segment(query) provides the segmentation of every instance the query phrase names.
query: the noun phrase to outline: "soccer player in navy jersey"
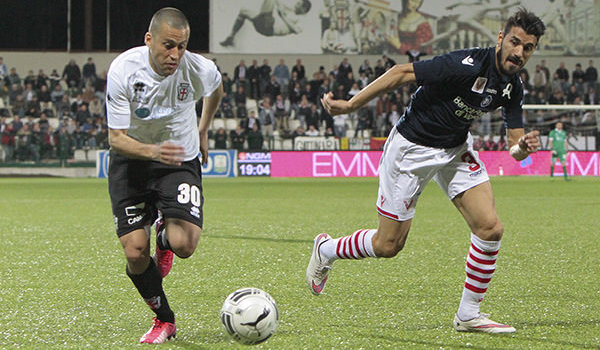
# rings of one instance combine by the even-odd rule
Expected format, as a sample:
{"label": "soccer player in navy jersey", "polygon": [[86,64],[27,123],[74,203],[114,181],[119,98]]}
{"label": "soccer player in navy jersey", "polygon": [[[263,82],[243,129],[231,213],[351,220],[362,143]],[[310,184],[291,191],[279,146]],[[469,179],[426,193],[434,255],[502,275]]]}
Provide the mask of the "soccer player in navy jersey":
{"label": "soccer player in navy jersey", "polygon": [[327,234],[316,235],[312,255],[306,273],[307,282],[313,294],[318,295],[322,292],[334,261],[341,259],[359,259],[369,257],[394,257],[404,247],[419,197],[428,182],[433,178],[460,212],[471,230],[469,251],[466,264],[466,278],[460,303],[453,325],[456,330],[495,333],[514,333],[516,328],[490,320],[486,314],[480,313],[480,306],[495,270],[497,257],[504,229],[497,215],[492,190],[485,167],[473,149],[469,129],[474,119],[479,118],[485,113],[502,107],[510,154],[518,162],[539,148],[538,131],[524,132],[522,120],[522,84],[518,75],[533,53],[546,28],[543,22],[533,13],[521,7],[506,23],[503,31],[499,33],[495,47],[466,49],[435,57],[429,60],[396,65],[349,100],[333,100],[331,92],[322,98],[323,105],[331,115],[348,113],[356,110],[381,93],[395,89],[402,85],[415,82],[420,85],[404,114],[390,133],[384,147],[379,172],[379,190],[376,204],[379,215],[378,229],[361,229],[348,236],[334,239]]}

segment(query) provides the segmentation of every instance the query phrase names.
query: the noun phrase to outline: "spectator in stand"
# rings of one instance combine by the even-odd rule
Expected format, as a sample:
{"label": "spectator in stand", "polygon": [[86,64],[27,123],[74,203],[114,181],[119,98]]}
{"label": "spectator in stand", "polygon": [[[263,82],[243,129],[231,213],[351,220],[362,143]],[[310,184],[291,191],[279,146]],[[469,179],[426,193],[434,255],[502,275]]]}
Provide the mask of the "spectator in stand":
{"label": "spectator in stand", "polygon": [[92,117],[96,118],[103,117],[104,115],[104,110],[103,101],[94,96],[90,102],[89,101],[88,109]]}
{"label": "spectator in stand", "polygon": [[229,94],[223,91],[223,95],[221,100],[221,104],[219,110],[215,116],[215,117],[234,118],[234,116],[232,100]]}
{"label": "spectator in stand", "polygon": [[3,162],[10,162],[14,160],[14,155],[15,141],[16,131],[14,127],[14,121],[6,122],[6,118],[2,116],[0,127],[0,141],[3,151],[4,157]]}
{"label": "spectator in stand", "polygon": [[499,151],[506,151],[507,149],[507,142],[505,139],[504,133],[501,133],[500,136],[499,140],[496,146],[496,150]]}
{"label": "spectator in stand", "polygon": [[368,129],[370,124],[369,110],[367,108],[363,107],[357,110],[357,124],[355,129],[354,138],[355,138],[359,137],[359,133],[360,133],[360,138],[364,138],[364,131]]}
{"label": "spectator in stand", "polygon": [[292,139],[295,139],[297,137],[307,136],[302,126],[298,126],[292,133]]}
{"label": "spectator in stand", "polygon": [[325,137],[335,137],[335,135],[332,127],[327,127],[324,134]]}
{"label": "spectator in stand", "polygon": [[300,124],[303,128],[305,131],[307,128],[307,119],[311,111],[310,103],[308,99],[307,95],[302,95],[300,105],[299,103],[298,109],[296,113],[296,119],[300,121]]}
{"label": "spectator in stand", "polygon": [[577,89],[576,84],[575,86],[574,84],[569,86],[569,90],[566,95],[566,103],[569,104],[574,104],[577,98],[578,98],[581,96]]}
{"label": "spectator in stand", "polygon": [[302,63],[301,59],[297,59],[296,62],[296,63],[292,68],[292,75],[295,71],[297,74],[297,79],[302,80],[304,80],[306,76],[306,73],[304,65]]}
{"label": "spectator in stand", "polygon": [[217,131],[214,136],[215,143],[214,146],[215,149],[227,149],[227,135],[225,129],[221,126]]}
{"label": "spectator in stand", "polygon": [[589,60],[589,63],[588,67],[585,72],[585,80],[587,85],[586,89],[587,90],[590,86],[597,90],[597,86],[598,74],[597,70],[594,66],[593,60]]}
{"label": "spectator in stand", "polygon": [[88,57],[87,61],[83,66],[82,70],[83,80],[83,86],[88,86],[88,84],[92,86],[93,86],[97,78],[96,71],[96,67],[92,57]]}
{"label": "spectator in stand", "polygon": [[13,115],[17,115],[22,118],[25,116],[26,107],[26,103],[22,94],[18,94],[20,95],[17,95],[14,102],[12,106],[12,109]]}
{"label": "spectator in stand", "polygon": [[75,120],[76,120],[78,124],[82,125],[87,122],[92,120],[92,116],[88,109],[88,105],[84,103],[81,103],[78,107],[77,111],[75,114]]}
{"label": "spectator in stand", "polygon": [[10,69],[10,72],[5,79],[6,83],[4,83],[8,86],[11,86],[15,84],[17,84],[20,88],[21,84],[21,79],[16,70],[14,67]]}
{"label": "spectator in stand", "polygon": [[49,77],[50,86],[50,90],[54,92],[55,86],[60,84],[61,78],[56,69],[53,69]]}
{"label": "spectator in stand", "polygon": [[236,114],[237,118],[241,119],[246,117],[247,114],[246,105],[247,100],[244,86],[242,85],[238,85],[236,93],[234,95],[234,100],[236,108]]}
{"label": "spectator in stand", "polygon": [[304,84],[304,79],[299,79],[298,77],[298,73],[296,72],[292,72],[292,76],[289,83],[288,88],[288,95],[292,93],[291,92],[295,87],[297,83],[301,89]]}
{"label": "spectator in stand", "polygon": [[75,114],[71,112],[71,106],[68,95],[64,94],[61,99],[57,102],[55,103],[55,107],[59,118],[69,117]]}
{"label": "spectator in stand", "polygon": [[47,87],[49,83],[49,78],[45,73],[43,69],[39,69],[37,77],[36,76],[36,81],[34,85],[37,90],[41,90],[42,87],[45,86]]}
{"label": "spectator in stand", "polygon": [[285,64],[284,59],[280,59],[279,64],[275,66],[274,71],[273,69],[273,74],[276,78],[281,88],[281,92],[287,97],[288,90],[288,86],[290,82],[290,73],[289,69]]}
{"label": "spectator in stand", "polygon": [[56,136],[54,130],[51,126],[47,126],[49,127],[44,131],[42,128],[42,143],[40,151],[40,159],[52,159],[56,156],[55,152],[56,144],[57,144],[56,140]]}
{"label": "spectator in stand", "polygon": [[548,101],[549,104],[554,105],[561,105],[566,103],[562,90],[558,90],[554,90]]}
{"label": "spectator in stand", "polygon": [[319,132],[315,127],[314,125],[309,125],[308,129],[305,133],[306,136],[309,136],[314,137],[319,136]]}
{"label": "spectator in stand", "polygon": [[67,134],[66,127],[63,123],[58,131],[56,135],[57,145],[57,154],[59,158],[59,162],[60,166],[65,166],[70,155],[73,147],[72,142],[71,135]]}
{"label": "spectator in stand", "polygon": [[487,135],[485,136],[484,137],[484,143],[483,147],[485,151],[493,151],[497,149],[497,145],[494,141],[492,136],[491,135]]}
{"label": "spectator in stand", "polygon": [[232,130],[230,134],[231,148],[235,149],[238,151],[243,151],[246,138],[245,134],[240,125],[238,125],[235,130]]}
{"label": "spectator in stand", "polygon": [[[268,143],[270,145],[273,138],[273,134],[276,127],[276,120],[274,115],[274,111],[269,97],[265,97],[262,103],[259,104],[259,116],[260,128],[265,139]],[[248,134],[248,141],[250,142],[249,136]]]}
{"label": "spectator in stand", "polygon": [[289,129],[289,111],[290,109],[288,100],[285,100],[281,94],[278,94],[275,99],[274,106],[274,110],[276,119],[276,123],[278,127],[278,130]]}
{"label": "spectator in stand", "polygon": [[541,65],[536,65],[535,71],[533,75],[533,87],[536,94],[540,92],[540,91],[545,92],[547,83],[546,76],[542,69],[541,70]]}
{"label": "spectator in stand", "polygon": [[38,124],[39,124],[41,134],[42,133],[46,133],[50,127],[50,125],[47,114],[46,112],[42,111],[39,116]]}
{"label": "spectator in stand", "polygon": [[250,131],[252,130],[254,125],[257,124],[260,131],[260,122],[254,110],[251,110],[248,117],[241,122],[241,125],[243,129],[246,134]]}
{"label": "spectator in stand", "polygon": [[16,132],[15,145],[15,152],[17,160],[24,161],[29,160],[29,156],[30,154],[29,149],[31,137],[31,132],[29,124],[25,123],[21,129]]}
{"label": "spectator in stand", "polygon": [[233,78],[235,83],[238,89],[241,85],[245,90],[247,86],[247,79],[248,67],[246,67],[245,62],[244,60],[240,60],[239,64],[234,68],[234,74]]}
{"label": "spectator in stand", "polygon": [[376,65],[374,69],[374,76],[372,80],[373,80],[385,73],[386,69],[382,60],[380,59],[379,58],[376,62]]}
{"label": "spectator in stand", "polygon": [[41,112],[41,108],[37,95],[34,95],[31,101],[26,102],[25,113],[26,115],[34,118],[38,118]]}
{"label": "spectator in stand", "polygon": [[566,91],[568,90],[563,90],[564,85],[562,80],[561,80],[558,72],[553,73],[553,77],[550,86],[550,93],[547,92],[547,96],[554,92],[555,91],[559,90],[562,91]]}
{"label": "spectator in stand", "polygon": [[341,83],[344,83],[344,81],[348,75],[348,73],[353,72],[353,69],[347,58],[343,58],[343,60],[338,66],[338,74],[337,76]]}
{"label": "spectator in stand", "polygon": [[276,78],[273,74],[265,87],[264,96],[262,97],[269,97],[272,101],[275,100],[276,96],[280,94],[281,94],[281,88]]}
{"label": "spectator in stand", "polygon": [[388,115],[391,111],[392,104],[389,98],[388,93],[383,93],[377,98],[375,126],[374,131],[375,136],[382,137],[385,135],[385,131],[386,123]]}
{"label": "spectator in stand", "polygon": [[532,99],[533,90],[533,86],[529,83],[529,79],[527,79],[527,74],[525,70],[520,71],[520,75],[523,87],[523,99],[525,104],[531,103]]}
{"label": "spectator in stand", "polygon": [[[299,82],[295,82],[294,85],[293,89],[289,90],[289,94],[288,95],[290,103],[290,106],[295,112],[297,114],[299,106],[301,102],[302,96],[302,92],[301,87]],[[297,120],[297,115],[296,118]]]}
{"label": "spectator in stand", "polygon": [[223,74],[222,72],[222,78],[224,93],[225,91],[228,95],[232,95],[233,91],[233,85],[234,83],[229,76],[228,73],[224,72]]}
{"label": "spectator in stand", "polygon": [[81,72],[79,67],[76,63],[74,59],[71,59],[68,64],[64,67],[62,75],[62,79],[66,82],[68,86],[79,86],[81,82]]}
{"label": "spectator in stand", "polygon": [[[368,79],[370,79],[373,77],[374,73],[374,71],[372,67],[371,67],[368,59],[365,59],[359,68],[358,72],[361,77],[364,72],[364,76]],[[362,85],[365,86],[367,85]]]}
{"label": "spectator in stand", "polygon": [[484,149],[484,144],[483,137],[479,136],[481,137],[474,137],[473,140],[473,150],[478,151],[483,151]]}
{"label": "spectator in stand", "polygon": [[566,67],[564,62],[560,62],[559,64],[559,68],[556,69],[556,72],[561,83],[563,92],[568,90],[569,78],[569,73]]}
{"label": "spectator in stand", "polygon": [[264,141],[263,135],[259,129],[257,124],[255,124],[252,128],[248,133],[247,137],[248,145],[248,149],[251,151],[258,151],[263,149],[263,145]]}
{"label": "spectator in stand", "polygon": [[25,89],[22,93],[23,97],[25,102],[29,102],[32,101],[35,96],[37,96],[37,92],[34,90],[33,85],[30,81],[29,83],[25,84]]}
{"label": "spectator in stand", "polygon": [[51,103],[52,101],[51,94],[46,85],[42,85],[39,92],[39,98],[40,106],[42,110],[51,109]]}
{"label": "spectator in stand", "polygon": [[582,67],[580,63],[576,63],[576,65],[575,69],[572,73],[572,83],[576,88],[578,93],[581,94],[584,92],[585,78],[585,73],[582,69]]}
{"label": "spectator in stand", "polygon": [[24,79],[23,81],[23,85],[26,86],[29,84],[33,87],[34,86],[35,86],[37,81],[37,77],[34,74],[33,70],[29,70],[27,75]]}
{"label": "spectator in stand", "polygon": [[0,57],[0,80],[4,80],[4,79],[8,74],[8,70],[6,65],[3,60],[3,57]]}
{"label": "spectator in stand", "polygon": [[594,87],[590,86],[589,88],[588,86],[588,90],[584,97],[584,104],[589,105],[595,105],[600,104],[600,96],[596,93],[596,89]]}
{"label": "spectator in stand", "polygon": [[247,73],[247,77],[249,85],[249,94],[250,98],[257,100],[262,98],[262,92],[259,86],[259,67],[256,59],[252,60],[252,65],[248,68]]}
{"label": "spectator in stand", "polygon": [[385,134],[386,136],[391,130],[391,128],[395,127],[401,116],[399,112],[398,111],[398,105],[394,103],[392,104],[391,105],[391,110],[388,116],[388,120],[387,127]]}
{"label": "spectator in stand", "polygon": [[334,133],[336,137],[341,138],[346,137],[347,126],[346,122],[348,118],[348,114],[341,114],[333,116],[333,125]]}
{"label": "spectator in stand", "polygon": [[[266,90],[267,86],[270,82],[272,78],[271,75],[272,69],[269,64],[267,59],[263,59],[263,65],[260,66],[258,72],[260,93],[262,98]],[[281,93],[281,86],[278,81],[276,77],[274,77],[278,87],[279,91],[276,91],[272,98],[274,99],[277,94]]]}

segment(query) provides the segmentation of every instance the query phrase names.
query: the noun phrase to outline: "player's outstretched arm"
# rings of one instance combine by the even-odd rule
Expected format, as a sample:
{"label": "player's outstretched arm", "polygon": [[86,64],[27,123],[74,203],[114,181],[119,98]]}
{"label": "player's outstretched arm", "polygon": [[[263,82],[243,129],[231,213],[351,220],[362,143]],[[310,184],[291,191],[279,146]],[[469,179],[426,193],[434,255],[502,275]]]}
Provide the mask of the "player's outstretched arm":
{"label": "player's outstretched arm", "polygon": [[332,115],[346,114],[354,111],[358,109],[380,94],[397,88],[403,84],[412,83],[416,81],[412,62],[407,64],[395,65],[349,100],[334,100],[331,92],[323,96],[321,101],[325,109]]}
{"label": "player's outstretched arm", "polygon": [[159,161],[165,164],[174,165],[181,165],[181,163],[184,159],[184,147],[168,142],[163,143],[159,145],[155,144],[145,144],[134,139],[127,135],[127,129],[109,129],[109,144],[112,150],[120,154],[130,158],[152,160]]}
{"label": "player's outstretched arm", "polygon": [[519,128],[515,129],[507,129],[507,136],[510,154],[515,160],[520,161],[526,158],[531,153],[535,153],[540,146],[539,131],[535,130],[525,134],[523,128]]}
{"label": "player's outstretched arm", "polygon": [[222,82],[213,93],[209,96],[203,99],[203,105],[201,117],[199,121],[198,127],[200,136],[200,151],[202,156],[202,160],[203,164],[206,164],[208,159],[208,132],[213,118],[216,111],[219,106],[221,99],[223,95],[223,87]]}

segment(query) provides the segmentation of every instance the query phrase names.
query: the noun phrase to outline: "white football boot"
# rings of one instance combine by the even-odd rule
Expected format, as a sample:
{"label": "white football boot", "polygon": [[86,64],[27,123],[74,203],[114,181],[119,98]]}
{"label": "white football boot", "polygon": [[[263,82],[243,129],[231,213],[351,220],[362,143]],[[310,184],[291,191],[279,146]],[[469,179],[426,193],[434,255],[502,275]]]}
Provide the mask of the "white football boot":
{"label": "white football boot", "polygon": [[323,233],[316,236],[314,240],[312,254],[306,272],[306,280],[311,292],[315,295],[320,295],[324,288],[328,278],[328,274],[331,268],[322,258],[319,252],[320,246],[332,238],[327,234]]}
{"label": "white football boot", "polygon": [[499,323],[489,319],[489,314],[480,314],[480,316],[475,318],[468,321],[462,321],[455,315],[453,324],[455,329],[460,332],[473,332],[496,333],[512,333],[517,332],[515,328],[511,326]]}

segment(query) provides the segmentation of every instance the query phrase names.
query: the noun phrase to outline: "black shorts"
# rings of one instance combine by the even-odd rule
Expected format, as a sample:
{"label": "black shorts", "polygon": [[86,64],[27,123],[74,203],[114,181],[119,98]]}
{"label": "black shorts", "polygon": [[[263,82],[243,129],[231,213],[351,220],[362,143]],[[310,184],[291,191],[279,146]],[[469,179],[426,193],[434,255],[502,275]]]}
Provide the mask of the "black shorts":
{"label": "black shorts", "polygon": [[180,166],[173,166],[154,161],[133,159],[125,157],[111,151],[108,178],[109,192],[118,237],[153,223],[157,217],[157,209],[161,211],[164,218],[175,218],[182,219],[202,227],[203,221],[203,202],[201,166],[198,158],[185,162]]}

